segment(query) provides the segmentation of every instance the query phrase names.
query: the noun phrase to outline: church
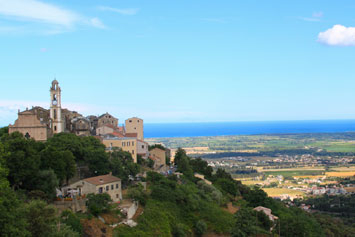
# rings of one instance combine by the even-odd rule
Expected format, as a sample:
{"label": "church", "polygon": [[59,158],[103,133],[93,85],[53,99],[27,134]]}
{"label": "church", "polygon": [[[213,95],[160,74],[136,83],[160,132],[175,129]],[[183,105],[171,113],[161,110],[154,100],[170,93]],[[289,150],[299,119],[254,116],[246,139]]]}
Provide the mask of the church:
{"label": "church", "polygon": [[84,136],[95,135],[96,131],[97,121],[98,120],[97,116],[91,116],[85,117],[75,111],[71,111],[62,107],[61,102],[61,89],[57,80],[53,80],[50,89],[50,108],[47,109],[37,106],[30,109],[26,108],[26,110],[18,113],[18,118],[13,125],[9,124],[9,133],[18,132],[22,133],[25,137],[34,139],[38,141],[45,141],[49,138],[58,133],[65,132],[73,133],[79,136]]}
{"label": "church", "polygon": [[148,149],[148,144],[144,140],[144,136],[143,119],[135,117],[126,119],[124,125],[119,126],[119,120],[110,114],[106,113],[100,116],[91,115],[86,117],[75,111],[71,111],[62,107],[61,102],[61,89],[57,80],[53,80],[50,89],[50,106],[48,110],[38,106],[18,112],[18,118],[13,125],[9,124],[9,133],[18,132],[22,133],[27,138],[32,138],[38,141],[45,141],[56,134],[64,132],[76,134],[78,136],[96,136],[106,147],[108,151],[118,148],[131,153],[134,162],[137,162],[137,155],[141,155],[143,158],[147,158],[149,154]]}

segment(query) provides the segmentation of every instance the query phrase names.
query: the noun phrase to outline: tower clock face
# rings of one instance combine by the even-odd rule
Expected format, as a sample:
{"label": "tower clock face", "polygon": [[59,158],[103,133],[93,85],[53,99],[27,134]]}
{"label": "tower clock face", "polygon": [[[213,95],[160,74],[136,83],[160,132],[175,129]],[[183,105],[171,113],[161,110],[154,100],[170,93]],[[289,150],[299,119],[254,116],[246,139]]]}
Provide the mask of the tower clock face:
{"label": "tower clock face", "polygon": [[53,105],[57,105],[57,101],[55,100],[53,100],[52,103]]}

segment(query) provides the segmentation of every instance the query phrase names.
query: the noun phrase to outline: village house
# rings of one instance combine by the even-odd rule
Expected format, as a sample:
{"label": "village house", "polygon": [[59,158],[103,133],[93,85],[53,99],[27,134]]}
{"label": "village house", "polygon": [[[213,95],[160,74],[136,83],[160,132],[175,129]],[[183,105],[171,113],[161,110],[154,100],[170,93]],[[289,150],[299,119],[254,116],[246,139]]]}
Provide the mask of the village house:
{"label": "village house", "polygon": [[131,154],[135,164],[136,162],[137,164],[137,138],[124,137],[106,136],[104,138],[103,136],[102,142],[106,147],[108,151],[113,151],[115,147],[116,148],[119,148],[130,153]]}
{"label": "village house", "polygon": [[155,148],[149,151],[149,158],[153,160],[154,162],[154,169],[158,171],[165,171],[167,170],[166,159],[166,151],[162,149],[158,148]]}
{"label": "village house", "polygon": [[69,194],[73,195],[77,195],[81,196],[91,194],[98,194],[105,193],[109,194],[111,198],[114,202],[118,202],[122,200],[121,179],[118,178],[112,175],[111,171],[109,174],[105,175],[97,176],[88,178],[81,180],[62,188],[62,193],[65,195]]}

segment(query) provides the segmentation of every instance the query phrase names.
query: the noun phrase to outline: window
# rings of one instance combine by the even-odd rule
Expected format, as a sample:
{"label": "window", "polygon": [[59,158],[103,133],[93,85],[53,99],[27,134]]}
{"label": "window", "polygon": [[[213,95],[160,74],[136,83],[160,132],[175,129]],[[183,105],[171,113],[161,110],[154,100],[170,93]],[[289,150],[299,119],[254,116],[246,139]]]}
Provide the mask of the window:
{"label": "window", "polygon": [[130,124],[132,121],[133,120],[129,120]]}
{"label": "window", "polygon": [[54,119],[57,119],[57,113],[55,108],[53,112],[54,114]]}
{"label": "window", "polygon": [[144,145],[142,145],[142,149],[144,149]]}
{"label": "window", "polygon": [[120,195],[116,194],[116,198],[118,198],[118,196]]}
{"label": "window", "polygon": [[116,187],[117,190],[119,188],[119,184],[117,182]]}
{"label": "window", "polygon": [[132,150],[132,154],[134,155],[134,150]]}
{"label": "window", "polygon": [[57,126],[54,126],[54,131],[57,131]]}
{"label": "window", "polygon": [[99,193],[102,193],[103,192],[103,188],[101,186],[99,189]]}
{"label": "window", "polygon": [[112,183],[111,188],[112,191],[114,189],[114,185]]}
{"label": "window", "polygon": [[130,142],[127,142],[127,146],[130,146]]}
{"label": "window", "polygon": [[132,141],[132,146],[134,146],[134,141]]}
{"label": "window", "polygon": [[106,191],[109,191],[109,186],[107,184],[106,189]]}

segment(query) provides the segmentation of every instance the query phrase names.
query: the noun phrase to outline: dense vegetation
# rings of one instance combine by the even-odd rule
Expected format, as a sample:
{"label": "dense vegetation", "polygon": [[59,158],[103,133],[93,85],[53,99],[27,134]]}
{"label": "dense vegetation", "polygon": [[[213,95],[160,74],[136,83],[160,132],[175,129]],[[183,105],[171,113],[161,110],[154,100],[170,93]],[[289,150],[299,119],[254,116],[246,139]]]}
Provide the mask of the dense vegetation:
{"label": "dense vegetation", "polygon": [[[73,134],[64,133],[55,135],[45,143],[37,142],[32,139],[27,139],[20,133],[8,134],[7,129],[3,127],[0,132],[0,236],[80,236],[80,224],[74,214],[58,217],[56,209],[49,204],[56,195],[56,188],[65,185],[70,179],[79,174],[81,178],[104,174],[112,171],[114,175],[122,179],[123,184],[128,184],[128,177],[136,175],[140,170],[140,166],[134,163],[130,153],[119,150],[109,153],[105,152],[105,147],[100,141],[92,137],[79,137]],[[93,196],[95,205],[90,205],[92,215],[106,209]]]}
{"label": "dense vegetation", "polygon": [[[116,229],[116,236],[189,236],[193,234],[198,236],[205,232],[237,236],[251,236],[256,234],[266,236],[279,233],[283,236],[332,236],[325,233],[316,218],[296,207],[287,208],[284,204],[268,197],[265,192],[257,188],[251,189],[232,179],[231,175],[220,169],[214,173],[203,159],[192,159],[186,155],[183,149],[178,149],[176,159],[178,171],[183,173],[183,177],[171,176],[166,177],[156,173],[148,173],[149,190],[145,192],[142,188],[136,187],[131,191],[131,196],[137,200],[143,200],[145,206],[143,215],[138,220],[138,226],[133,228],[123,227]],[[263,206],[271,209],[273,214],[279,217],[279,221],[273,223],[261,212],[257,212],[252,209],[258,206]],[[240,208],[235,214],[228,213],[223,207],[230,203]],[[202,174],[214,185],[208,185],[204,181],[194,177],[195,172]],[[273,227],[272,232],[269,230]]]}
{"label": "dense vegetation", "polygon": [[[284,236],[349,236],[353,229],[339,230],[334,219],[330,219],[333,224],[327,228],[324,224],[328,219],[322,215],[313,216],[295,207],[288,208],[282,203],[269,198],[264,191],[257,188],[251,189],[234,180],[230,174],[219,168],[215,173],[205,160],[189,158],[183,149],[178,149],[175,160],[178,172],[183,173],[179,178],[175,175],[166,176],[153,172],[147,172],[148,190],[144,190],[141,185],[131,186],[128,177],[136,175],[141,170],[141,166],[134,164],[130,154],[119,150],[109,153],[105,152],[105,147],[94,137],[78,137],[72,134],[58,134],[44,143],[25,138],[19,133],[8,134],[6,129],[0,129],[0,236],[80,236],[84,232],[80,219],[89,216],[80,216],[68,211],[58,215],[56,208],[50,204],[55,196],[55,188],[64,185],[75,176],[84,177],[103,174],[110,172],[121,178],[128,188],[128,196],[140,202],[144,207],[144,212],[138,219],[138,225],[133,228],[125,226],[116,228],[115,235],[121,236],[201,236],[205,233],[212,233],[236,236],[247,236],[256,235],[269,236],[273,234]],[[88,211],[94,216],[111,209],[110,198],[106,195],[88,195]],[[263,213],[252,210],[258,206],[263,206],[271,209],[273,214],[280,218],[273,223]],[[203,174],[206,181],[195,177],[195,173]],[[232,211],[226,208],[231,206],[237,209]]]}

